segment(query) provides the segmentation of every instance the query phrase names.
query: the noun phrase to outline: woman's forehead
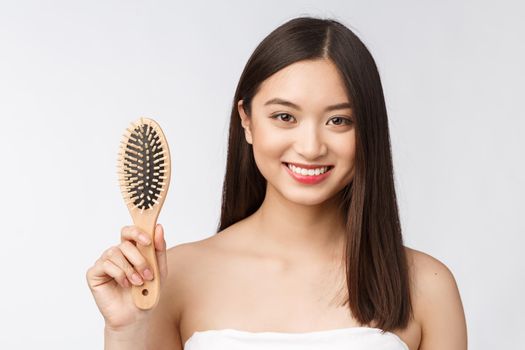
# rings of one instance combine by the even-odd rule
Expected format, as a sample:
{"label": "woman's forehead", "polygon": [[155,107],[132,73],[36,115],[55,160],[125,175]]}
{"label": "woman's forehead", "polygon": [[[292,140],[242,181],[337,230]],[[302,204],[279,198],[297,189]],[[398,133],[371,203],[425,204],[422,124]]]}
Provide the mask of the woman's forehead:
{"label": "woman's forehead", "polygon": [[[311,107],[315,106],[324,108],[331,105],[348,102],[347,94],[345,85],[336,66],[328,60],[317,60],[315,61],[300,61],[292,64],[280,70],[268,78],[262,83],[258,92],[254,98],[259,106],[268,106],[272,104],[271,101],[282,100],[289,101],[298,106]],[[291,105],[289,107],[295,107]]]}

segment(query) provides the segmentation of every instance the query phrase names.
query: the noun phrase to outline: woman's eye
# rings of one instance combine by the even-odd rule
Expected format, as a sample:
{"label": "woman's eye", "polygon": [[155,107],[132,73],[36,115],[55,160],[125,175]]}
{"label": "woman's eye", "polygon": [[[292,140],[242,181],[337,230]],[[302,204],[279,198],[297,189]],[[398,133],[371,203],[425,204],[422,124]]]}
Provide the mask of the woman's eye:
{"label": "woman's eye", "polygon": [[348,125],[352,124],[352,120],[348,119],[349,118],[337,117],[333,117],[335,118],[331,118],[330,120],[334,121],[338,121],[334,124],[337,125],[344,125],[345,122]]}
{"label": "woman's eye", "polygon": [[[352,120],[347,118],[339,117],[335,117],[330,119],[332,121],[336,121],[334,122],[336,126],[343,125],[348,125],[352,124]],[[294,117],[287,113],[281,113],[271,116],[271,118],[280,120],[286,122],[290,121],[290,118],[294,118]],[[284,118],[279,118],[282,117]]]}
{"label": "woman's eye", "polygon": [[[279,119],[278,116],[285,116],[293,118],[290,114],[284,113],[279,113],[281,114],[277,114],[270,117],[274,119]],[[281,120],[286,122],[289,121],[289,118],[280,118],[280,121]]]}

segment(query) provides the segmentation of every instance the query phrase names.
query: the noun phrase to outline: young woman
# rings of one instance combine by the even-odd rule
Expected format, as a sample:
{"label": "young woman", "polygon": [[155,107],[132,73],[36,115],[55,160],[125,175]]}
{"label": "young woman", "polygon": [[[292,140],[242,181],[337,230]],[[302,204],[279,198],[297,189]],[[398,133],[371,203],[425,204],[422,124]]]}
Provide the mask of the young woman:
{"label": "young woman", "polygon": [[291,19],[270,33],[255,50],[242,73],[235,95],[231,116],[221,218],[216,234],[204,240],[181,244],[166,251],[163,228],[158,224],[153,244],[156,248],[162,288],[159,303],[153,310],[143,311],[135,308],[130,297],[130,283],[141,285],[141,277],[149,278],[145,261],[135,246],[143,243],[135,226],[123,227],[122,243],[107,250],[86,273],[88,283],[106,323],[105,340],[107,349],[292,349],[385,349],[458,350],[467,348],[466,324],[459,292],[452,273],[443,263],[425,253],[403,246],[395,192],[387,115],[379,73],[370,52],[354,33],[338,21],[308,17]]}

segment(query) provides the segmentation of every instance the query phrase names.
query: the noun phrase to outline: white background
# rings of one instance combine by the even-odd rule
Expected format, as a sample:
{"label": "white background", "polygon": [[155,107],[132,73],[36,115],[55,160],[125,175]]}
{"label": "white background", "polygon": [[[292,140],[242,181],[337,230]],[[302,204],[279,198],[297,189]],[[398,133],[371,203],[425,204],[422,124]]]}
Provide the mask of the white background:
{"label": "white background", "polygon": [[525,192],[523,87],[525,60],[523,6],[519,1],[268,1],[190,2],[189,1],[0,1],[0,101],[2,170],[0,174],[2,230],[0,309],[0,349],[94,349],[103,347],[103,322],[85,280],[85,272],[108,246],[118,244],[121,227],[132,223],[118,188],[116,161],[120,138],[130,122],[144,115],[158,120],[169,141],[174,165],[169,194],[158,221],[165,226],[168,246],[212,236],[218,222],[229,116],[236,84],[246,61],[259,42],[274,28],[295,16],[306,15],[332,17],[345,23],[363,40],[375,58],[381,74],[389,114],[397,190],[406,245],[437,257],[453,271],[461,293],[467,319],[470,349],[525,349],[523,337],[525,283],[524,278]]}

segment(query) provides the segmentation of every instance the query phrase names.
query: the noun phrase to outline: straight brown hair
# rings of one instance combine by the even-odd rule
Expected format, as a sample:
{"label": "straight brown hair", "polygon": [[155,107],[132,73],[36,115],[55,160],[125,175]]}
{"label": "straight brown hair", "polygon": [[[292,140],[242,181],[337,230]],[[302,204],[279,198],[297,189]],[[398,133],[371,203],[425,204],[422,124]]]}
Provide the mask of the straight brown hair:
{"label": "straight brown hair", "polygon": [[301,60],[330,59],[337,66],[347,90],[347,96],[354,106],[356,142],[355,175],[351,182],[340,191],[340,207],[344,213],[346,229],[344,262],[345,261],[348,296],[343,305],[348,304],[353,317],[364,326],[374,322],[376,327],[386,331],[406,328],[412,315],[408,265],[403,244],[395,190],[387,112],[379,72],[372,56],[362,41],[348,28],[337,20],[308,17],[297,17],[281,25],[264,38],[251,55],[241,75],[234,97],[230,120],[226,170],[223,185],[221,213],[217,233],[254,213],[263,202],[266,190],[266,180],[259,171],[254,160],[252,145],[246,142],[238,111],[238,101],[242,100],[247,115],[251,116],[251,102],[263,81],[286,66]]}

